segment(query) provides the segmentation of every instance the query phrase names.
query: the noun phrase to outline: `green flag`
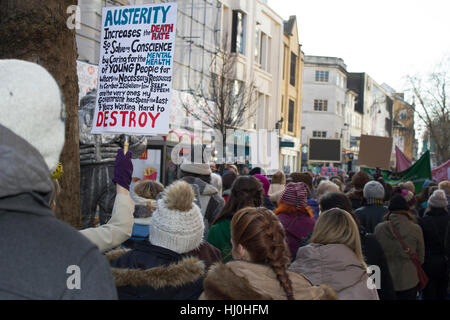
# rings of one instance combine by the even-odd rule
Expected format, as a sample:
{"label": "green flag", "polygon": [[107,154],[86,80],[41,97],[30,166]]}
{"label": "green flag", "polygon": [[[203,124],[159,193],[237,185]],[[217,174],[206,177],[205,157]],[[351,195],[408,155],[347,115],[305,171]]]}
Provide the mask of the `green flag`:
{"label": "green flag", "polygon": [[[381,170],[382,175],[384,180],[394,186],[400,183],[408,181],[412,181],[415,186],[415,192],[418,193],[422,190],[423,184],[426,180],[432,180],[432,175],[430,161],[430,152],[426,151],[419,160],[407,169],[401,172],[394,172],[386,170]],[[367,172],[372,178],[374,174],[376,169],[372,168],[361,168],[361,170]]]}

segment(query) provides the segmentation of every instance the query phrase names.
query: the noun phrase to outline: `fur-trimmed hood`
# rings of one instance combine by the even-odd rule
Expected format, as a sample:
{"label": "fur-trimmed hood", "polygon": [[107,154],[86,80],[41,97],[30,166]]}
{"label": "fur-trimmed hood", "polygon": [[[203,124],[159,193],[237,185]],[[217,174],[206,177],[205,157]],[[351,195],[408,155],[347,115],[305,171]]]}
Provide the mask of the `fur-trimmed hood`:
{"label": "fur-trimmed hood", "polygon": [[[270,267],[263,265],[242,261],[232,261],[226,264],[216,264],[211,267],[203,283],[204,291],[200,298],[204,300],[286,300],[287,298],[285,293],[277,279],[276,275]],[[314,286],[301,275],[288,271],[289,278],[292,281],[294,294],[296,300],[336,300],[337,297],[333,289],[326,285]]]}
{"label": "fur-trimmed hood", "polygon": [[[146,269],[114,268],[111,269],[115,281],[116,287],[120,287],[129,286],[134,287],[149,286],[155,289],[162,289],[168,287],[180,287],[190,283],[193,283],[201,279],[205,274],[205,263],[194,257],[186,257],[179,261],[166,266],[164,265]],[[130,250],[118,249],[107,254],[106,256],[109,261],[115,260]]]}

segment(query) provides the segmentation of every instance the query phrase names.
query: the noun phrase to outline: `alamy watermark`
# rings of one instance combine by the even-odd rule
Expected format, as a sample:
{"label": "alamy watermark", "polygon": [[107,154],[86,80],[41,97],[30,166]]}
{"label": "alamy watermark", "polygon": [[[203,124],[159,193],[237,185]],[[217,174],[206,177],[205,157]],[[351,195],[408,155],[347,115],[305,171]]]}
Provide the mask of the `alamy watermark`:
{"label": "alamy watermark", "polygon": [[70,275],[67,279],[66,284],[68,289],[71,290],[80,290],[81,288],[81,270],[79,266],[77,265],[71,265],[67,267],[66,273]]}
{"label": "alamy watermark", "polygon": [[81,29],[81,11],[80,6],[76,5],[72,5],[67,8],[66,13],[70,15],[66,22],[67,27],[71,30],[76,29],[78,30]]}

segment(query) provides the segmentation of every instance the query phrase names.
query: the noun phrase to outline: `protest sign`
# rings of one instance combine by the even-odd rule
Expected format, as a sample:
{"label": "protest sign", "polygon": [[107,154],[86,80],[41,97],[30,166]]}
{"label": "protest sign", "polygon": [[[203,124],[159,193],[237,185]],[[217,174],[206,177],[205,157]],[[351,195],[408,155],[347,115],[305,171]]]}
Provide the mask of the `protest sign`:
{"label": "protest sign", "polygon": [[[384,180],[394,186],[400,183],[408,181],[412,181],[415,186],[415,192],[418,193],[422,190],[424,182],[427,180],[431,180],[432,177],[430,161],[430,154],[428,150],[421,158],[406,170],[401,172],[394,172],[387,170],[380,170]],[[372,178],[375,173],[376,168],[361,168],[361,170],[367,172]]]}
{"label": "protest sign", "polygon": [[375,136],[361,135],[360,143],[360,147],[358,161],[358,166],[364,166],[376,168],[377,167],[388,170],[390,167],[390,163],[393,140],[393,137],[383,137]]}
{"label": "protest sign", "polygon": [[94,65],[81,61],[77,60],[77,71],[79,90],[79,100],[85,96],[89,91],[93,89],[97,89],[98,73],[98,66]]}
{"label": "protest sign", "polygon": [[102,29],[101,36],[97,103],[94,117],[92,134],[106,133],[120,133],[138,135],[145,135],[168,134],[169,128],[170,108],[174,52],[175,46],[177,10],[177,3],[164,3],[151,5],[108,7],[102,9]]}

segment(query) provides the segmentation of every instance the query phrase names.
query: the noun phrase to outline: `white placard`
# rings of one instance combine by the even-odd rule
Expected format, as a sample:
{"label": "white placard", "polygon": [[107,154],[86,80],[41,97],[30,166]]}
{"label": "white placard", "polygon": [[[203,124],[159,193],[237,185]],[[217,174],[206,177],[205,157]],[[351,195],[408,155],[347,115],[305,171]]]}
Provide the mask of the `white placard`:
{"label": "white placard", "polygon": [[101,33],[98,90],[97,100],[92,132],[93,134],[110,133],[118,133],[138,135],[145,135],[168,134],[169,128],[170,108],[174,52],[176,32],[177,6],[176,2],[160,4],[133,6],[105,7],[102,11],[102,29]]}

